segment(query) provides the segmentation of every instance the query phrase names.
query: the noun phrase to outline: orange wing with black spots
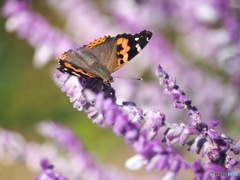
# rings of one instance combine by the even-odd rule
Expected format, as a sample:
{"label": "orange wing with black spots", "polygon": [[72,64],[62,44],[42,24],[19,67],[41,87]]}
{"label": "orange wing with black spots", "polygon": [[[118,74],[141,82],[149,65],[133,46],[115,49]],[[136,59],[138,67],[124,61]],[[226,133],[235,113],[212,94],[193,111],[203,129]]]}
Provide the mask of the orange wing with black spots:
{"label": "orange wing with black spots", "polygon": [[125,34],[127,33],[121,34],[116,36],[116,52],[117,56],[116,60],[112,61],[109,61],[107,68],[111,70],[109,71],[112,73],[120,68],[127,63],[139,53],[148,43],[152,36],[152,32],[147,30],[144,30],[139,33],[133,34]]}
{"label": "orange wing with black spots", "polygon": [[87,52],[94,55],[102,65],[106,67],[110,72],[111,73],[115,72],[117,70],[127,63],[134,57],[144,48],[151,38],[152,36],[152,32],[147,30],[142,31],[142,32],[134,34],[125,34],[127,33],[117,35],[116,37],[106,36],[100,38],[95,40],[87,45],[83,46],[83,48],[86,48]]}
{"label": "orange wing with black spots", "polygon": [[118,38],[116,43],[118,48],[119,45],[121,48],[120,47],[118,52],[117,50],[117,58],[118,56],[117,64],[118,66],[122,66],[123,64],[128,62],[129,57],[128,53],[131,48],[128,44],[129,43],[129,39],[123,38]]}

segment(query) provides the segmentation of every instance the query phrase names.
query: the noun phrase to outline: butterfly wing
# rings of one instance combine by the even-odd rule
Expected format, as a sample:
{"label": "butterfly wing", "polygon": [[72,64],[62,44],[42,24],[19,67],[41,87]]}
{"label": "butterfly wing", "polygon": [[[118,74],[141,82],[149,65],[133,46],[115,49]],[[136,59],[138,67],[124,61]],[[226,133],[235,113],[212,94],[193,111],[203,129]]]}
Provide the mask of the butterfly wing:
{"label": "butterfly wing", "polygon": [[78,52],[82,54],[89,54],[97,59],[99,63],[103,66],[107,68],[108,62],[112,60],[111,59],[112,54],[116,54],[116,46],[115,37],[112,37],[108,35],[109,36],[104,36],[91,42],[87,45],[85,45],[82,47],[78,48]]}
{"label": "butterfly wing", "polygon": [[79,52],[84,53],[90,54],[95,57],[102,66],[106,67],[106,68],[111,74],[120,68],[128,62],[140,52],[146,45],[149,41],[152,36],[152,32],[147,30],[142,31],[142,32],[134,34],[126,34],[126,33],[115,36],[117,37],[105,36],[95,40],[87,45],[85,45],[81,48],[78,49]]}
{"label": "butterfly wing", "polygon": [[117,35],[115,39],[116,43],[116,52],[111,54],[111,60],[108,62],[107,67],[110,71],[112,73],[120,68],[127,63],[139,53],[148,43],[152,36],[152,32],[147,30],[144,30],[139,33],[133,34],[128,34],[124,33],[124,34]]}
{"label": "butterfly wing", "polygon": [[82,56],[78,53],[72,50],[70,50],[67,52],[56,58],[59,60],[59,66],[57,69],[62,72],[66,72],[71,75],[79,76],[88,76],[93,78],[94,77],[99,77],[98,74],[95,73],[84,60]]}

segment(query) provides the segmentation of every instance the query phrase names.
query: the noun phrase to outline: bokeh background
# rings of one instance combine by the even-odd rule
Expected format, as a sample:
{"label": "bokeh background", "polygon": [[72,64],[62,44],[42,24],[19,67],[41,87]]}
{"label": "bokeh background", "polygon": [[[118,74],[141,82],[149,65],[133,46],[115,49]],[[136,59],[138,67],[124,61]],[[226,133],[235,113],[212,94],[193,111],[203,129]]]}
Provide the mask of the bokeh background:
{"label": "bokeh background", "polygon": [[[144,179],[153,175],[146,172],[131,172],[125,169],[124,164],[125,160],[135,154],[130,147],[124,144],[123,140],[112,133],[110,128],[100,127],[92,123],[85,113],[73,108],[66,94],[61,92],[61,88],[53,76],[57,66],[56,56],[69,49],[74,49],[104,35],[110,35],[114,36],[120,33],[135,33],[145,29],[153,31],[152,39],[142,52],[131,62],[112,75],[129,78],[137,78],[142,77],[144,81],[136,81],[128,79],[116,79],[112,85],[116,90],[118,102],[127,101],[133,101],[146,112],[153,108],[159,109],[166,114],[168,123],[190,123],[187,116],[188,112],[176,110],[172,107],[171,97],[163,93],[154,74],[155,67],[159,64],[172,76],[176,76],[178,83],[197,107],[202,114],[205,122],[215,119],[220,121],[219,131],[237,140],[240,133],[239,127],[240,111],[239,91],[240,87],[240,53],[239,49],[240,41],[239,31],[240,27],[240,3],[236,0],[217,0],[199,1],[184,0],[180,2],[173,0],[169,1],[165,0],[103,0],[99,1],[77,0],[60,1],[54,0],[6,0],[1,2],[0,31],[0,101],[1,127],[10,130],[18,132],[28,141],[43,142],[43,138],[36,133],[36,124],[44,120],[52,120],[71,128],[83,141],[88,151],[92,152],[97,161],[104,164],[111,164],[128,173],[138,176]],[[0,167],[0,179],[33,179],[38,172],[30,171],[23,162],[9,163],[4,161]],[[186,152],[186,148],[178,150],[190,161],[197,157]],[[155,172],[154,175],[158,175],[162,172]]]}

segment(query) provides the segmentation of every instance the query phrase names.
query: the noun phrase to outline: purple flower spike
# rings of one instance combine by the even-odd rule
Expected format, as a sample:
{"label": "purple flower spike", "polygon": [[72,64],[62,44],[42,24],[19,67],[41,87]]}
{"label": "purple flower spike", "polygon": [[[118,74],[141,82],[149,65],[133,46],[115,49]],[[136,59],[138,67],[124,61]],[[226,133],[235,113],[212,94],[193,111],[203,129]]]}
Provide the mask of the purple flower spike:
{"label": "purple flower spike", "polygon": [[158,65],[155,71],[155,75],[159,78],[159,81],[160,85],[166,84],[167,83],[169,79],[169,75],[166,73],[160,65]]}
{"label": "purple flower spike", "polygon": [[172,94],[173,100],[175,101],[174,103],[174,107],[181,110],[184,109],[188,109],[190,110],[190,114],[189,117],[193,119],[193,124],[200,123],[201,123],[201,114],[198,112],[196,107],[191,105],[192,104],[191,99],[188,99],[184,92],[176,83],[176,78],[174,77],[170,78],[168,74],[164,71],[160,65],[159,64],[155,72],[155,75],[159,78],[160,84],[165,86],[164,92],[168,94]]}
{"label": "purple flower spike", "polygon": [[[63,81],[63,90],[66,91],[72,102],[77,103],[83,110],[87,112],[90,119],[101,126],[111,125],[114,133],[118,136],[122,136],[126,143],[132,145],[137,154],[126,162],[127,168],[135,170],[145,166],[148,172],[156,169],[170,168],[168,172],[164,177],[170,179],[174,178],[180,169],[185,169],[190,167],[189,163],[185,162],[179,154],[173,154],[173,148],[163,148],[161,143],[165,143],[170,146],[177,143],[183,146],[185,144],[189,146],[188,150],[195,154],[201,154],[202,157],[207,154],[210,162],[219,164],[224,167],[235,168],[237,163],[225,154],[230,149],[230,141],[223,137],[219,136],[219,133],[214,129],[217,125],[218,121],[213,120],[208,123],[203,123],[201,119],[202,116],[197,107],[192,105],[192,100],[188,98],[184,91],[177,84],[176,78],[170,78],[168,74],[163,70],[161,66],[157,67],[156,74],[159,78],[160,84],[165,86],[164,91],[171,95],[174,102],[174,106],[178,109],[184,109],[189,111],[188,117],[193,121],[188,126],[182,123],[179,125],[166,123],[165,115],[155,108],[143,114],[143,109],[137,107],[134,102],[123,102],[121,106],[116,103],[115,91],[108,85],[103,83],[98,79],[94,79],[83,77],[72,79],[71,77],[63,78],[59,75],[55,76]],[[205,170],[203,167],[203,172],[197,174],[197,176],[205,176]],[[163,135],[160,130],[165,128],[169,128]],[[188,141],[190,136],[195,136],[192,140]]]}

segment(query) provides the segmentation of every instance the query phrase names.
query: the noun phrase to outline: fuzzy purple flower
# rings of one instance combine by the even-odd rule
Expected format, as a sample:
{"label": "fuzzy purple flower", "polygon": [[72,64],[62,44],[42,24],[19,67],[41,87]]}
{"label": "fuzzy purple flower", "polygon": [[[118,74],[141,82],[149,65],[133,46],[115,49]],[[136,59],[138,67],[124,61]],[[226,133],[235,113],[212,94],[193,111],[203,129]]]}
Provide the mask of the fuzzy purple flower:
{"label": "fuzzy purple flower", "polygon": [[92,180],[101,179],[113,179],[117,180],[126,179],[132,180],[135,179],[126,174],[117,170],[113,167],[100,164],[98,164],[94,158],[86,150],[80,139],[68,128],[58,124],[51,122],[47,121],[43,121],[38,125],[38,130],[41,134],[47,138],[49,138],[54,142],[46,142],[41,144],[34,142],[29,142],[25,140],[22,136],[16,133],[5,130],[0,130],[0,139],[1,149],[0,154],[1,162],[8,162],[8,166],[11,163],[25,163],[31,171],[39,172],[39,161],[42,171],[35,179],[38,180],[65,180],[70,179],[74,180],[80,178]]}
{"label": "fuzzy purple flower", "polygon": [[76,47],[76,45],[65,35],[61,31],[56,28],[53,28],[49,23],[44,17],[37,13],[32,11],[30,8],[27,0],[6,0],[6,2],[3,6],[1,10],[3,15],[8,18],[6,25],[6,29],[10,32],[15,31],[21,39],[26,39],[29,43],[29,44],[35,48],[35,53],[33,59],[34,60],[33,64],[37,67],[41,67],[48,63],[48,61],[59,54],[67,48]]}
{"label": "fuzzy purple flower", "polygon": [[[192,105],[192,101],[188,99],[184,91],[177,85],[176,78],[172,78],[163,70],[161,66],[158,66],[155,73],[159,79],[160,84],[166,87],[164,91],[172,95],[174,101],[178,103],[181,107],[174,105],[175,109],[189,109],[189,116],[192,120],[192,125],[187,125],[183,124],[179,125],[171,125],[165,121],[165,115],[158,110],[154,109],[144,113],[142,109],[138,108],[134,102],[124,102],[122,106],[115,103],[115,97],[106,97],[106,91],[101,92],[99,91],[91,91],[86,88],[82,91],[81,97],[85,97],[85,104],[83,108],[94,122],[102,126],[111,125],[114,133],[118,136],[122,136],[126,143],[130,144],[137,153],[136,155],[129,159],[126,163],[126,167],[135,170],[145,166],[147,171],[151,171],[156,168],[169,168],[164,178],[169,179],[173,179],[180,169],[190,167],[190,164],[182,160],[179,155],[173,155],[173,150],[169,151],[162,146],[159,137],[161,133],[161,127],[168,127],[167,131],[163,134],[162,142],[166,142],[169,146],[178,143],[183,146],[185,144],[189,146],[189,151],[198,154],[202,151],[202,156],[208,155],[209,164],[213,170],[215,166],[224,168],[229,167],[233,169],[236,167],[237,161],[228,156],[227,153],[231,146],[230,142],[220,136],[214,128],[218,125],[218,121],[211,120],[206,124],[201,121],[201,115],[197,108]],[[68,83],[68,78],[64,83],[65,88],[63,90],[73,91],[82,81],[80,76],[76,84]],[[201,176],[207,176],[206,170],[202,170]],[[189,141],[188,142],[189,137],[193,135],[196,137]],[[89,79],[84,82],[91,84],[91,79]],[[58,72],[56,77],[62,79]],[[85,85],[85,87],[91,87],[91,85]],[[229,157],[231,160],[231,166],[229,163]]]}
{"label": "fuzzy purple flower", "polygon": [[39,175],[39,176],[34,179],[37,180],[67,180],[69,179],[65,177],[58,173],[55,173],[53,170],[53,165],[49,164],[49,161],[47,159],[43,159],[41,162],[41,166],[43,170],[43,173]]}

